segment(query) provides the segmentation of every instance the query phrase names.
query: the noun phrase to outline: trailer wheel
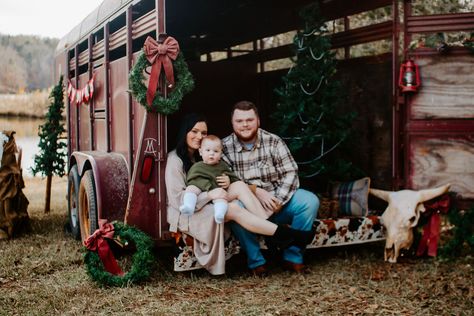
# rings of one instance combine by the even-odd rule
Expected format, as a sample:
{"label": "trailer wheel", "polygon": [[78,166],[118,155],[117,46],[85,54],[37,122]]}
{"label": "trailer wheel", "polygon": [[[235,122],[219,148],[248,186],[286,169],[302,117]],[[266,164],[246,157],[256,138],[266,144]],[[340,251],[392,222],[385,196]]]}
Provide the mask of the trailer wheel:
{"label": "trailer wheel", "polygon": [[68,177],[68,197],[67,195],[68,203],[68,223],[70,227],[72,235],[75,239],[79,240],[81,236],[80,231],[79,216],[78,212],[79,206],[78,200],[79,186],[80,181],[78,171],[77,165],[74,165],[69,172]]}
{"label": "trailer wheel", "polygon": [[96,199],[93,171],[88,169],[84,174],[80,182],[79,193],[79,219],[80,223],[81,237],[82,241],[85,241],[98,227],[98,219]]}

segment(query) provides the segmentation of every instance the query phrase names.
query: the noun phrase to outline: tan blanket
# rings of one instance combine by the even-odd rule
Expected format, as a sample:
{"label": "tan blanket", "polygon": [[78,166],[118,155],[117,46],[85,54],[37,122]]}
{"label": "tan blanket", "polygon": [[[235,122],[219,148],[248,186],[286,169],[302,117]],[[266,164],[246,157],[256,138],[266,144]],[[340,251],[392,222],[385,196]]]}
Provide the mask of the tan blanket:
{"label": "tan blanket", "polygon": [[27,208],[29,203],[27,197],[23,194],[24,182],[22,176],[22,171],[17,162],[16,153],[18,152],[14,137],[15,131],[3,131],[2,134],[8,136],[8,141],[3,144],[3,153],[0,166],[0,239],[11,238],[16,233],[27,227],[29,219]]}

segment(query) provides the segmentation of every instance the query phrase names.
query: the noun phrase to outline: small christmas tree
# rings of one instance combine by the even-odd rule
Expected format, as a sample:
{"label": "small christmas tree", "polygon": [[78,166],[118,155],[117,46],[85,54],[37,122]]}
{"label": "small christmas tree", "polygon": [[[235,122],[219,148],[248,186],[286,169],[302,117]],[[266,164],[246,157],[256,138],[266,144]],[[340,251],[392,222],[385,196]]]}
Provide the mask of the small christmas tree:
{"label": "small christmas tree", "polygon": [[275,90],[279,100],[273,117],[275,121],[278,134],[286,141],[298,164],[301,177],[325,176],[329,180],[344,180],[349,177],[352,168],[351,163],[337,157],[336,150],[347,138],[350,132],[351,122],[355,115],[351,113],[344,112],[338,108],[345,100],[344,92],[339,81],[333,79],[336,72],[336,63],[329,36],[325,36],[327,29],[325,24],[319,13],[319,8],[317,3],[304,9],[300,14],[305,22],[304,31],[298,31],[294,38],[294,45],[296,52],[295,64],[283,78],[283,85]]}
{"label": "small christmas tree", "polygon": [[34,158],[35,165],[31,169],[33,174],[41,173],[42,175],[47,177],[45,205],[44,213],[49,213],[50,209],[51,187],[51,182],[53,174],[62,177],[65,173],[65,158],[66,154],[64,150],[66,143],[60,140],[61,136],[65,131],[62,121],[62,115],[64,107],[64,102],[63,77],[61,76],[57,85],[52,90],[49,96],[51,103],[48,110],[45,123],[39,127],[38,135],[40,139],[39,145],[40,151]]}

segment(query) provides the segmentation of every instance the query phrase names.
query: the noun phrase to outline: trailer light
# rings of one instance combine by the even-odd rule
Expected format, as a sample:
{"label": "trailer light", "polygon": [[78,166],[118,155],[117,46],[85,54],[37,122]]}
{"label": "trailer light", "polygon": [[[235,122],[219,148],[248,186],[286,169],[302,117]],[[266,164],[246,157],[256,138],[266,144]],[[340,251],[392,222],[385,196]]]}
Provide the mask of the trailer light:
{"label": "trailer light", "polygon": [[145,156],[143,162],[141,172],[141,176],[140,178],[143,183],[146,183],[150,181],[154,165],[154,156],[148,155],[149,156]]}

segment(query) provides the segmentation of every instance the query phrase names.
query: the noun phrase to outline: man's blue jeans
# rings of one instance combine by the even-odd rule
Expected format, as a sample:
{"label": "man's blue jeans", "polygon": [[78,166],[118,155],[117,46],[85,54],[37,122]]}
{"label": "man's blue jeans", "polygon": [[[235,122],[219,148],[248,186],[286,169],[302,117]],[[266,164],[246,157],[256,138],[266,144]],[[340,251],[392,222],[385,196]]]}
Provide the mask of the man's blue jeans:
{"label": "man's blue jeans", "polygon": [[[269,220],[278,224],[290,224],[292,228],[305,231],[311,230],[312,225],[316,217],[319,206],[319,200],[316,195],[303,189],[298,189],[289,201],[284,206],[280,212],[271,216]],[[253,269],[262,265],[266,262],[261,252],[259,244],[257,240],[257,235],[246,230],[241,225],[231,221],[230,226],[232,231],[239,241],[242,248],[247,255],[248,268]],[[283,259],[295,263],[303,263],[303,255],[304,249],[292,246],[283,251]]]}

